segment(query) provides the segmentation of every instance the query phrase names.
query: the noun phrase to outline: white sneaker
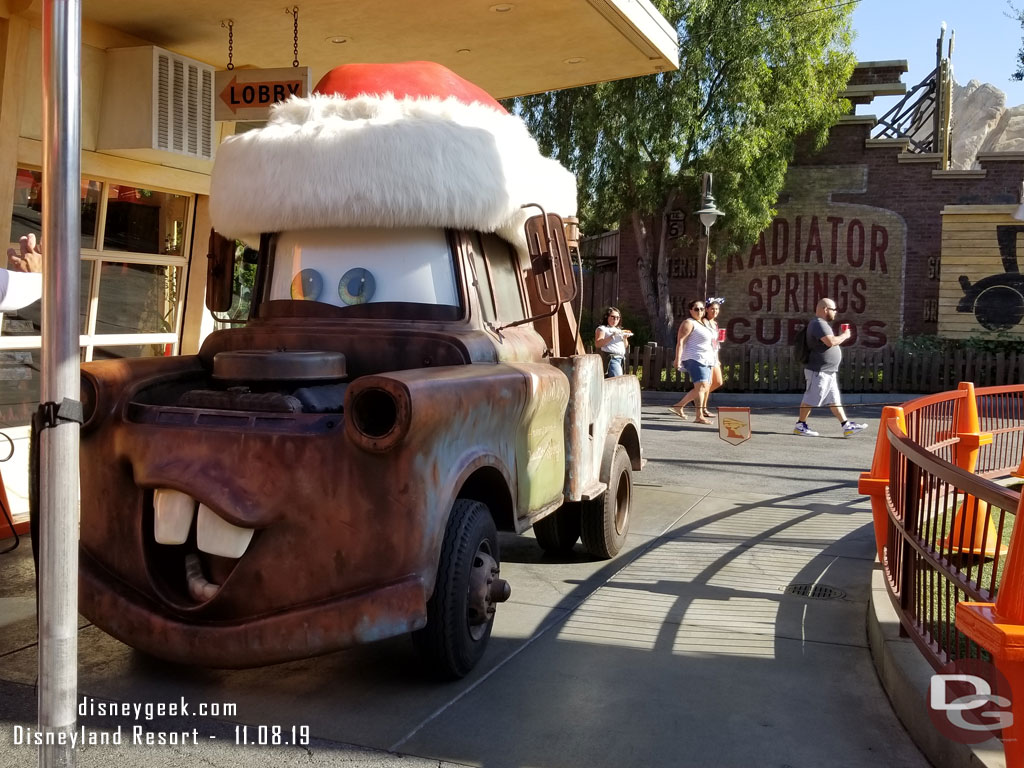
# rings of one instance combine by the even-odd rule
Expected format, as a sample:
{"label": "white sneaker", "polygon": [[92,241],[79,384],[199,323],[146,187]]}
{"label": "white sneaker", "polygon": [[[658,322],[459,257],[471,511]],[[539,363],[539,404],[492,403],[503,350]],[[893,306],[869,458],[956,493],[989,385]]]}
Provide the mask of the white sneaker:
{"label": "white sneaker", "polygon": [[813,437],[819,436],[818,432],[811,430],[805,422],[797,422],[793,430],[793,433],[799,435]]}
{"label": "white sneaker", "polygon": [[844,437],[850,437],[867,428],[867,423],[856,423],[848,420],[843,426],[844,433]]}

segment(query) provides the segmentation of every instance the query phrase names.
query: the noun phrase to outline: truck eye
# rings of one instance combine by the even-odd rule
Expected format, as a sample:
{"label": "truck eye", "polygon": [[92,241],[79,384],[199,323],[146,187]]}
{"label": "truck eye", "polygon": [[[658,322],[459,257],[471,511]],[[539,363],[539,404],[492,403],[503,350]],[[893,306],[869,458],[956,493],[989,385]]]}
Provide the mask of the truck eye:
{"label": "truck eye", "polygon": [[375,292],[375,280],[371,272],[365,268],[357,267],[346,271],[340,280],[338,288],[339,296],[346,305],[355,305],[370,302]]}
{"label": "truck eye", "polygon": [[319,272],[314,269],[303,269],[295,275],[291,283],[290,292],[291,299],[300,300],[315,301],[319,299],[323,286],[323,280]]}

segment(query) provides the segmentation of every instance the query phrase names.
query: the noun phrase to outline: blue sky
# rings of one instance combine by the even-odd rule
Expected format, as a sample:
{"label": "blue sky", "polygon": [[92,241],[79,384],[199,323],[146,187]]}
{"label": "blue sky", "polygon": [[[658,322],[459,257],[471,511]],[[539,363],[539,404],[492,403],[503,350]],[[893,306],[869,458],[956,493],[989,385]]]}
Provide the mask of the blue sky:
{"label": "blue sky", "polygon": [[[1010,10],[1006,0],[860,0],[854,10],[852,22],[857,35],[852,46],[859,61],[906,59],[910,68],[903,78],[908,89],[922,80],[935,67],[935,44],[943,21],[947,22],[947,42],[949,30],[956,30],[956,37],[952,59],[955,79],[962,85],[973,79],[993,84],[1007,94],[1007,106],[1024,105],[1024,83],[1009,80],[1011,73],[1016,70],[1016,54],[1021,49],[1022,30],[1019,23],[1005,15]],[[881,114],[878,103],[871,107],[860,107],[859,112]],[[1013,0],[1018,7],[1024,7],[1024,0]]]}

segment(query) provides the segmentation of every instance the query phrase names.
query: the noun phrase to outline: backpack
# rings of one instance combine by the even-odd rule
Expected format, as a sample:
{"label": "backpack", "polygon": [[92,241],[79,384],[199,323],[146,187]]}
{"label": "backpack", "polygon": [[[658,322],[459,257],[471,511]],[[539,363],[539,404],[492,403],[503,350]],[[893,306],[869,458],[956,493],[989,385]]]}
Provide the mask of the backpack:
{"label": "backpack", "polygon": [[807,324],[803,324],[799,329],[795,335],[792,343],[794,360],[806,365],[810,361],[811,348],[808,339],[808,329]]}

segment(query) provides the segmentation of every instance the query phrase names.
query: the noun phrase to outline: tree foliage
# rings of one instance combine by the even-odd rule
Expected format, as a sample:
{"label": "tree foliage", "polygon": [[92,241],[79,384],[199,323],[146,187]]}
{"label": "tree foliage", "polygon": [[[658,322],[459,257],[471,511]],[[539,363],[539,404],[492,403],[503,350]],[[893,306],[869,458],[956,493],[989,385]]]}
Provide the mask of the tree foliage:
{"label": "tree foliage", "polygon": [[667,248],[661,218],[681,200],[698,201],[700,173],[713,171],[717,202],[727,215],[713,230],[716,252],[747,246],[768,225],[798,136],[809,133],[821,144],[846,105],[837,98],[853,68],[849,17],[853,6],[830,0],[659,0],[654,3],[678,33],[680,66],[677,71],[518,98],[511,105],[527,122],[543,149],[577,173],[582,227],[588,234],[612,228],[629,215],[637,231],[638,267],[646,307],[661,343],[671,343],[674,320],[668,295]]}

